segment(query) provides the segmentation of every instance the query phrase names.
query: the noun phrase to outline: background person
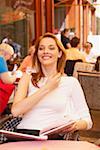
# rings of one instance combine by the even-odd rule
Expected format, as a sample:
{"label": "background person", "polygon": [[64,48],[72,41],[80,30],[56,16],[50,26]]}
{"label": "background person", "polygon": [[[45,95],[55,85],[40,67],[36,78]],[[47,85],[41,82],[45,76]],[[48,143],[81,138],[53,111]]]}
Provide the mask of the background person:
{"label": "background person", "polygon": [[69,48],[66,52],[66,60],[78,60],[79,59],[83,61],[84,62],[86,62],[85,56],[83,54],[79,49],[80,49],[80,39],[79,38],[75,36],[75,37],[72,38],[70,42],[71,44],[71,48]]}
{"label": "background person", "polygon": [[[66,59],[66,55],[65,50],[61,43],[53,34],[49,33],[45,33],[43,37],[42,35],[36,43],[35,48],[35,52],[33,58],[33,65],[35,62],[35,64],[38,68],[37,67],[37,72],[32,74],[24,74],[20,81],[19,82],[17,91],[14,100],[12,107],[12,112],[13,116],[18,116],[22,115],[23,117],[22,121],[21,122],[17,127],[17,129],[30,129],[41,130],[44,128],[46,128],[51,125],[51,126],[55,124],[55,122],[57,126],[61,120],[65,120],[66,122],[67,116],[70,116],[73,120],[73,117],[76,121],[65,130],[63,131],[64,133],[69,132],[73,132],[77,130],[83,130],[90,129],[92,125],[91,116],[90,118],[89,110],[86,103],[82,89],[78,81],[78,80],[73,77],[67,77],[64,73],[64,66]],[[24,89],[23,87],[24,84]]]}
{"label": "background person", "polygon": [[14,54],[12,59],[13,59],[17,58],[15,59],[21,58],[21,45],[15,42],[8,36],[7,36],[3,38],[2,43],[5,43],[10,45],[10,47],[11,45],[14,51]]}
{"label": "background person", "polygon": [[16,74],[15,73],[12,75],[10,75],[8,69],[6,61],[10,59],[11,59],[11,58],[14,53],[13,49],[9,44],[3,43],[1,44],[0,45],[0,69],[1,67],[0,71],[1,69],[0,75],[0,79],[5,83],[9,83],[7,84],[14,83],[16,80]]}
{"label": "background person", "polygon": [[96,60],[95,66],[94,70],[99,71],[100,71],[100,56],[98,56]]}
{"label": "background person", "polygon": [[97,62],[96,61],[96,56],[97,58],[96,53],[95,55],[92,51],[93,45],[91,42],[86,42],[84,46],[84,50],[83,53],[86,58],[86,62],[93,63]]}
{"label": "background person", "polygon": [[64,71],[68,76],[73,76],[74,68],[75,64],[78,62],[85,62],[86,61],[85,57],[79,49],[80,47],[80,39],[79,38],[75,36],[75,37],[72,38],[70,42],[71,44],[71,48],[67,49],[66,54],[66,62],[65,66]]}
{"label": "background person", "polygon": [[23,72],[26,72],[27,69],[31,69],[32,67],[32,60],[35,50],[35,46],[34,45],[29,48],[28,56],[25,57],[20,66],[21,67],[17,68]]}
{"label": "background person", "polygon": [[8,69],[6,62],[4,58],[5,57],[0,56],[0,118],[3,112],[4,113],[5,108],[6,109],[8,101],[15,87],[12,83],[15,81],[15,77],[13,77],[9,76]]}
{"label": "background person", "polygon": [[71,47],[69,36],[70,30],[65,28],[61,33],[61,41],[62,43],[66,50],[67,49]]}

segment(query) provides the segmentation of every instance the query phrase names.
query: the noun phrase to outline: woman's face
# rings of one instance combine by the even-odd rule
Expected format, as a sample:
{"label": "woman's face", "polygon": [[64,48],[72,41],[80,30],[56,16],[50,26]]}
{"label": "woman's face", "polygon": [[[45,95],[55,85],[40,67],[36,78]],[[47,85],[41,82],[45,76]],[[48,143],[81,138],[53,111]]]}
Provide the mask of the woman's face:
{"label": "woman's face", "polygon": [[61,56],[61,52],[59,52],[59,50],[54,39],[49,37],[46,37],[42,39],[39,44],[38,51],[38,58],[40,62],[43,66],[47,66],[56,64],[57,65],[58,56],[59,58]]}

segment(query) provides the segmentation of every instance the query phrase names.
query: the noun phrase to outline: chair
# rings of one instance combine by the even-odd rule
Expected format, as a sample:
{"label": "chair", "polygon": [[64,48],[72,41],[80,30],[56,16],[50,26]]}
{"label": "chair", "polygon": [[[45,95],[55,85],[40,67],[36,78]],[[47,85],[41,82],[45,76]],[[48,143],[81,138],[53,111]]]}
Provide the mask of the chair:
{"label": "chair", "polygon": [[94,70],[95,64],[87,63],[82,62],[78,62],[76,63],[75,64],[73,74],[74,77],[78,78],[78,72],[81,71],[86,72],[90,72]]}
{"label": "chair", "polygon": [[96,144],[100,145],[100,72],[97,72],[94,71],[90,72],[78,72],[78,79],[82,87],[86,98],[87,104],[88,104],[91,115],[93,122],[93,127],[90,131],[82,132],[81,134],[89,136],[93,138],[93,137],[99,139],[96,142]]}
{"label": "chair", "polygon": [[[95,111],[99,111],[100,114],[100,71],[99,73],[93,72],[86,72],[88,73],[84,72],[79,72],[78,75],[78,79],[83,89],[86,99],[88,105],[90,109],[91,110]],[[99,121],[98,124],[96,125],[99,125]],[[99,130],[100,132],[100,127]]]}
{"label": "chair", "polygon": [[77,61],[78,62],[82,62],[82,60],[80,59],[76,59],[78,60],[67,60],[65,65],[64,72],[65,73],[69,76],[72,76],[73,75],[74,67]]}

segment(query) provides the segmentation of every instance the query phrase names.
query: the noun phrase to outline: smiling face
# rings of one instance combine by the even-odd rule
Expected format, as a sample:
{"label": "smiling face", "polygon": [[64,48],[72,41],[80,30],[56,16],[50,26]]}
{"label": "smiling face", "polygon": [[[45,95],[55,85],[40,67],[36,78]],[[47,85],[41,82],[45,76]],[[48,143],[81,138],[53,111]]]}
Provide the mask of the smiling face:
{"label": "smiling face", "polygon": [[61,51],[59,51],[59,50],[56,43],[54,39],[50,37],[46,37],[44,38],[40,41],[38,49],[38,53],[36,54],[38,54],[38,58],[41,64],[41,65],[45,66],[49,66],[52,65],[50,66],[54,65],[57,66],[57,63],[58,57],[62,56],[61,55]]}
{"label": "smiling face", "polygon": [[46,33],[42,36],[40,36],[37,40],[35,44],[35,50],[32,61],[32,65],[35,66],[36,70],[36,71],[35,75],[33,72],[32,77],[32,82],[35,86],[39,83],[38,82],[41,78],[42,77],[46,76],[53,75],[58,72],[62,74],[64,73],[64,68],[66,60],[66,51],[63,46],[61,42],[58,40],[54,34],[48,32]]}

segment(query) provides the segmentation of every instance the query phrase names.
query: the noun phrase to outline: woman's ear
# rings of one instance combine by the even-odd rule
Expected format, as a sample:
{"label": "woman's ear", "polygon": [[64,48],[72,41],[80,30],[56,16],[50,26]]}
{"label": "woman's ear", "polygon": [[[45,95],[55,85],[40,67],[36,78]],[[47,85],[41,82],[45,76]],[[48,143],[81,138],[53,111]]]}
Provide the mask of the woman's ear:
{"label": "woman's ear", "polygon": [[58,55],[58,58],[61,58],[62,54],[62,51],[60,51]]}

